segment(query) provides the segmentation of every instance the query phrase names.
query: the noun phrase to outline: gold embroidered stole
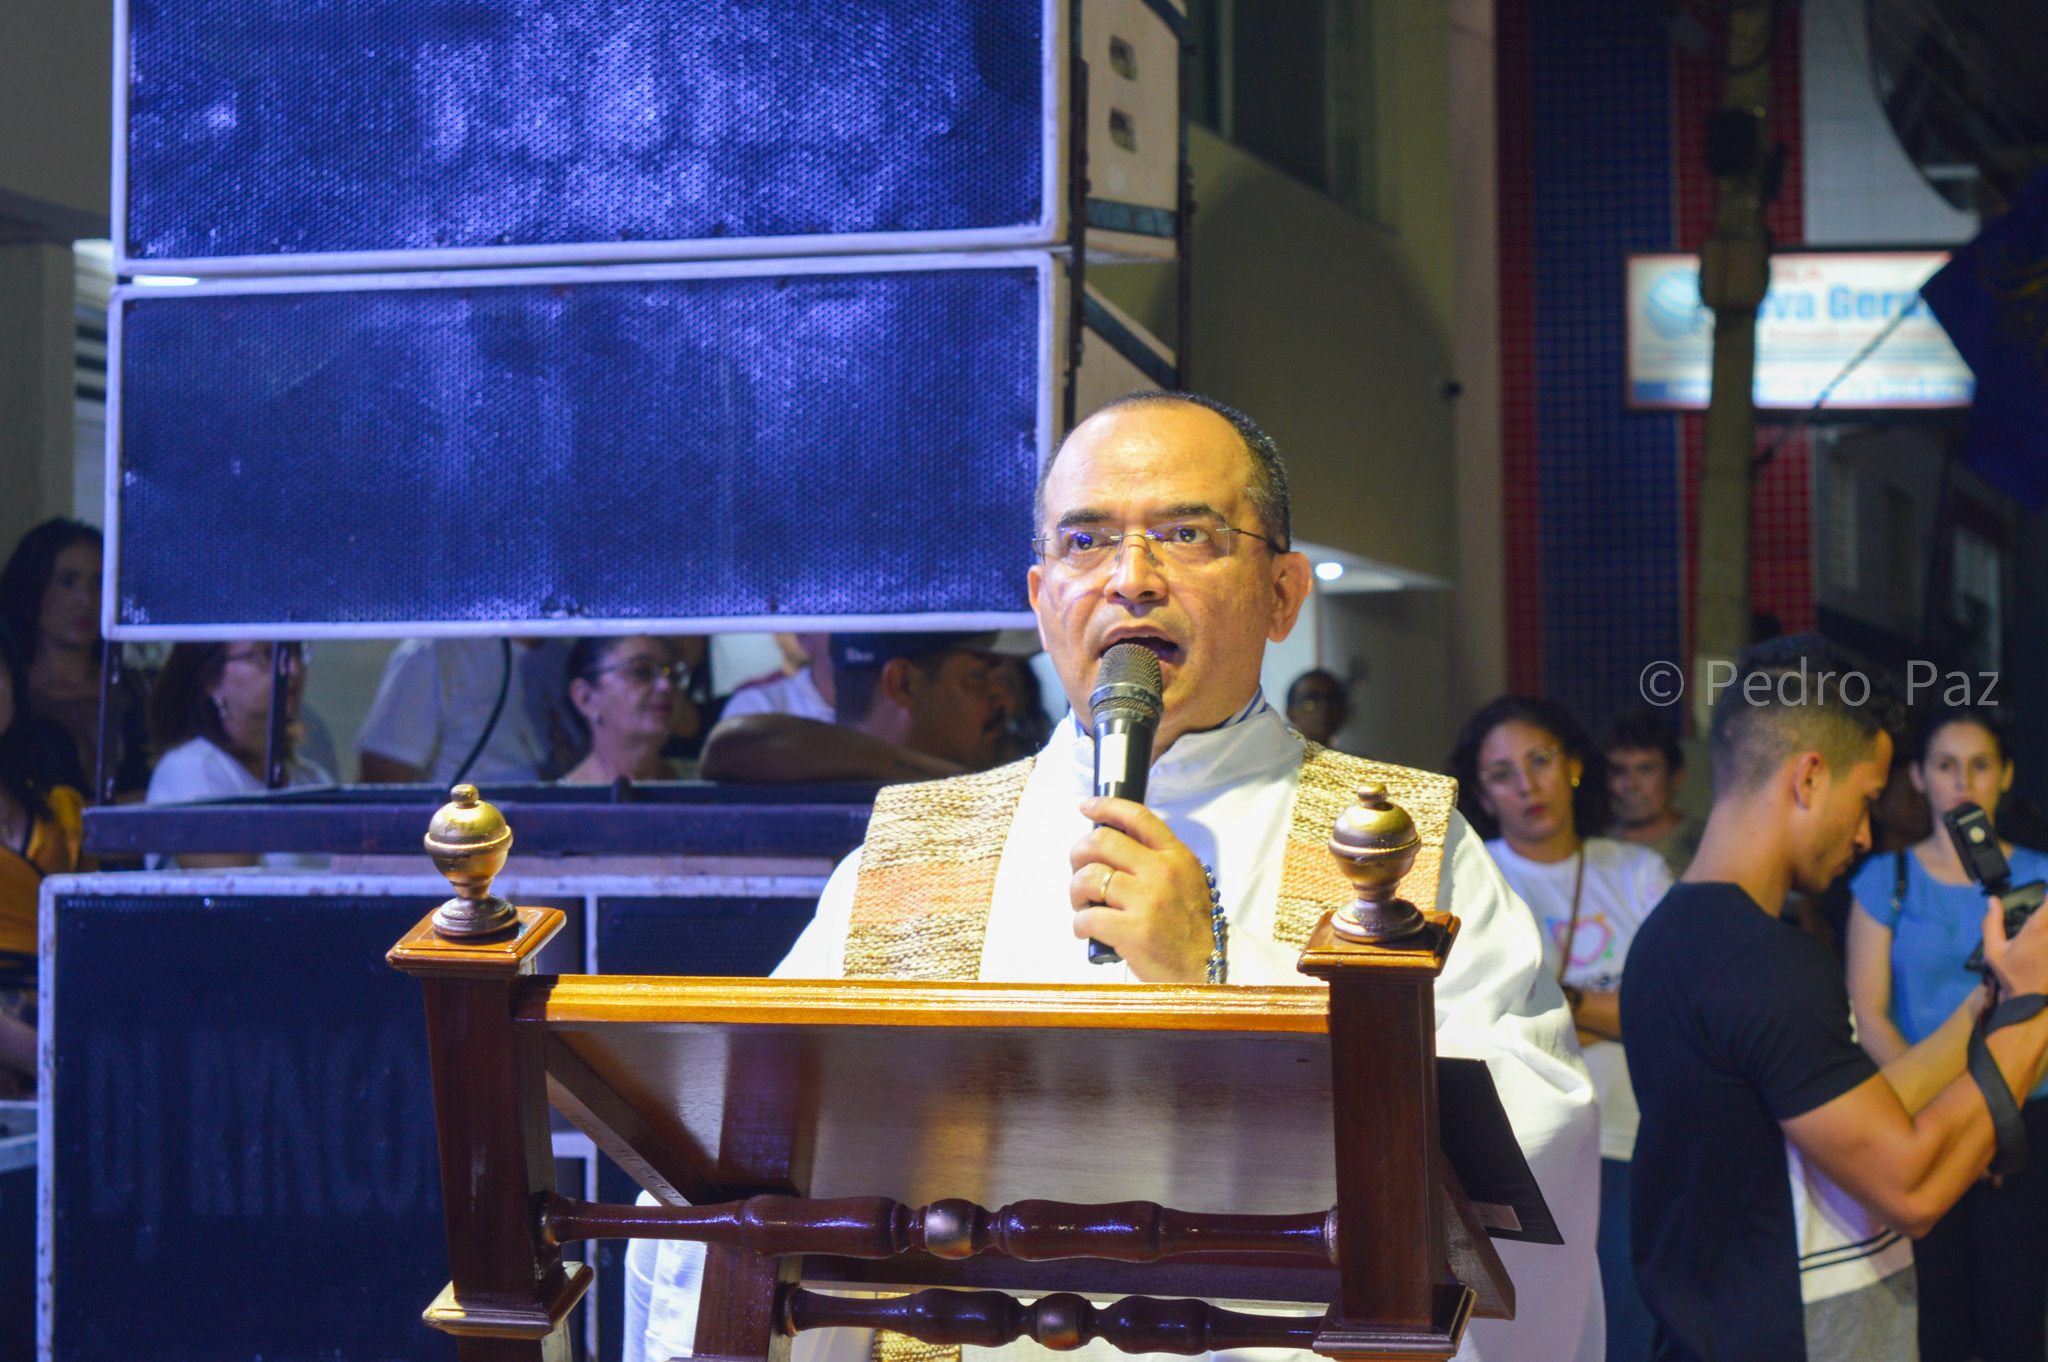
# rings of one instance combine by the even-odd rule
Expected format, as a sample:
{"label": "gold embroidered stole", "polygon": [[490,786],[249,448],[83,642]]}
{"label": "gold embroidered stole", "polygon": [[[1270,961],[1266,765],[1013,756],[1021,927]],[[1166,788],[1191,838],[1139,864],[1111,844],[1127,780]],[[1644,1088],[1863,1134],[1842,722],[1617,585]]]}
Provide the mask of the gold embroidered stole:
{"label": "gold embroidered stole", "polygon": [[878,793],[863,849],[845,954],[844,977],[922,980],[971,980],[977,977],[997,864],[1033,763],[1030,758],[980,774],[886,787]]}
{"label": "gold embroidered stole", "polygon": [[[978,775],[886,787],[878,795],[864,846],[845,954],[845,977],[970,981],[977,976],[998,861],[1033,763],[1028,759]],[[1311,742],[1306,745],[1283,855],[1275,939],[1302,946],[1323,912],[1349,903],[1354,895],[1326,848],[1336,818],[1355,802],[1359,786],[1378,782],[1414,821],[1422,848],[1402,884],[1402,896],[1427,911],[1435,908],[1443,845],[1458,789],[1449,777],[1340,754]]]}
{"label": "gold embroidered stole", "polygon": [[[978,976],[996,869],[1034,760],[1027,759],[981,774],[888,787],[879,792],[866,836],[845,949],[844,977],[971,981]],[[1283,855],[1275,937],[1289,945],[1303,945],[1323,913],[1349,903],[1354,895],[1326,848],[1336,818],[1356,800],[1359,786],[1377,782],[1410,814],[1422,844],[1413,867],[1402,883],[1403,896],[1427,911],[1435,907],[1443,846],[1458,787],[1452,778],[1352,757],[1309,742],[1306,747]],[[958,1362],[959,1348],[927,1344],[879,1329],[871,1347],[871,1362]]]}
{"label": "gold embroidered stole", "polygon": [[1444,843],[1457,797],[1457,782],[1450,777],[1345,755],[1308,741],[1283,852],[1282,878],[1274,930],[1275,940],[1302,947],[1324,912],[1349,904],[1356,894],[1339,872],[1327,846],[1338,816],[1356,803],[1360,786],[1383,784],[1391,800],[1405,809],[1414,823],[1421,844],[1414,865],[1400,884],[1400,896],[1425,911],[1435,910]]}
{"label": "gold embroidered stole", "polygon": [[[997,864],[1033,762],[1030,758],[982,774],[887,787],[878,793],[864,845],[845,953],[844,977],[971,981],[978,973]],[[960,1362],[959,1347],[928,1344],[891,1331],[877,1330],[871,1343],[870,1362]]]}

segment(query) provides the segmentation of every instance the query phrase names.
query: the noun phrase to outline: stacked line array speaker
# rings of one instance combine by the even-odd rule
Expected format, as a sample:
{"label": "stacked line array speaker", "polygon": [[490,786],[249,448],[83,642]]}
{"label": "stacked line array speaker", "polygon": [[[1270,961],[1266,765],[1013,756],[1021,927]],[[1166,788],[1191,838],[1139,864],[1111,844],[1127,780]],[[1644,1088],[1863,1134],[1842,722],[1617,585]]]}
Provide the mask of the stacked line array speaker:
{"label": "stacked line array speaker", "polygon": [[118,638],[320,637],[828,628],[986,628],[1025,622],[1034,476],[1066,425],[1120,392],[1177,385],[1175,354],[1083,282],[1088,260],[1172,257],[1185,222],[1178,0],[803,0],[767,7],[703,0],[639,7],[608,0],[378,0],[311,8],[235,0],[130,1],[116,15],[126,77],[115,178],[118,285],[110,308],[107,515],[113,534],[104,626]]}
{"label": "stacked line array speaker", "polygon": [[[959,254],[237,281],[131,291],[109,336],[123,378],[113,411],[123,455],[116,620],[127,638],[177,638],[203,626],[314,637],[530,622],[543,631],[598,632],[642,620],[687,633],[744,617],[795,629],[830,618],[931,627],[996,627],[1023,611],[1032,490],[1054,404],[1055,271],[1044,253]],[[234,544],[232,559],[194,572],[193,545]]]}
{"label": "stacked line array speaker", "polygon": [[[126,126],[116,148],[116,241],[121,269],[199,275],[1045,246],[1068,240],[1070,158],[1085,148],[1092,248],[1141,259],[1172,256],[1180,150],[1180,0],[798,0],[766,6],[702,0],[636,6],[612,0],[359,0],[333,5],[274,5],[252,0],[126,0],[116,17]],[[1084,136],[1067,126],[1077,101],[1070,50],[1086,61]],[[1070,47],[1076,8],[1082,42]]]}

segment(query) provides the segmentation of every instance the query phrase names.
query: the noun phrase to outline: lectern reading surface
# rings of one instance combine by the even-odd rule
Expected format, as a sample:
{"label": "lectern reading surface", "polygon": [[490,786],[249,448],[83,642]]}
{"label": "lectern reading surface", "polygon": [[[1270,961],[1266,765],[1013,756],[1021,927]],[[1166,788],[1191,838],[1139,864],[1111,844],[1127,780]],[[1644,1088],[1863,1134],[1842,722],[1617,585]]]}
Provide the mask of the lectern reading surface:
{"label": "lectern reading surface", "polygon": [[[1336,1357],[1449,1357],[1470,1315],[1512,1317],[1514,1293],[1487,1234],[1556,1240],[1519,1150],[1489,1148],[1484,1177],[1503,1203],[1474,1207],[1440,1146],[1432,984],[1457,936],[1456,919],[1430,915],[1391,943],[1352,942],[1326,917],[1301,958],[1330,988],[997,985],[533,975],[532,958],[563,920],[553,909],[519,909],[490,936],[451,936],[447,920],[488,919],[488,873],[468,875],[464,902],[422,922],[391,950],[391,963],[424,981],[453,1281],[427,1311],[427,1322],[457,1335],[465,1360],[568,1358],[563,1319],[589,1282],[589,1268],[562,1262],[558,1244],[596,1237],[678,1238],[709,1243],[697,1354],[782,1359],[793,1333],[817,1327],[881,1327],[934,1343],[992,1346],[1022,1336],[1067,1349],[1098,1336],[1125,1350],[1197,1353],[1225,1346],[1298,1346]],[[664,1204],[604,1207],[560,1197],[551,1183],[546,1104],[551,1101]],[[1506,1129],[1481,1064],[1445,1086],[1476,1111],[1460,1130]],[[1327,1306],[1324,1315],[1256,1315],[1164,1296]],[[822,1295],[806,1283],[863,1284],[890,1295]],[[1101,1306],[1083,1298],[1144,1293]]]}

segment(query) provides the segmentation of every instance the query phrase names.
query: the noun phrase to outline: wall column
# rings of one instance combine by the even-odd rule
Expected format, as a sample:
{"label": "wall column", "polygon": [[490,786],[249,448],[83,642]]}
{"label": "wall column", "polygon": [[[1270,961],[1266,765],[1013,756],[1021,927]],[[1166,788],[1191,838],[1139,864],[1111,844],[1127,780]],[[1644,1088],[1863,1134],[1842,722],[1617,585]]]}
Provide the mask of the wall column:
{"label": "wall column", "polygon": [[1450,712],[1458,721],[1507,688],[1502,446],[1500,292],[1494,0],[1452,0],[1449,31],[1450,139],[1455,208],[1452,219],[1455,303],[1452,337],[1455,373],[1461,390],[1452,407],[1457,582],[1451,605]]}
{"label": "wall column", "polygon": [[33,241],[0,243],[0,483],[7,491],[0,499],[0,558],[11,551],[25,530],[51,516],[73,514],[74,436],[74,259],[69,244]]}

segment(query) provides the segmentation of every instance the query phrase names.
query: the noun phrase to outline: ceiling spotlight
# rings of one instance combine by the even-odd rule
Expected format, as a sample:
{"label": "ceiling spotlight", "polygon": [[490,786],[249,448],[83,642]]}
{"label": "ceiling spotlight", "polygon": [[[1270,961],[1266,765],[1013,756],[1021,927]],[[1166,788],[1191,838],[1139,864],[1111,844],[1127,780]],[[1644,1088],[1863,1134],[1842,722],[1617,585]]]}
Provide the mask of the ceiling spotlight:
{"label": "ceiling spotlight", "polygon": [[1315,565],[1315,575],[1322,581],[1334,581],[1343,576],[1346,569],[1342,563],[1334,561],[1325,561]]}

